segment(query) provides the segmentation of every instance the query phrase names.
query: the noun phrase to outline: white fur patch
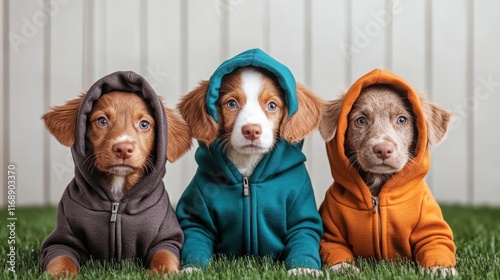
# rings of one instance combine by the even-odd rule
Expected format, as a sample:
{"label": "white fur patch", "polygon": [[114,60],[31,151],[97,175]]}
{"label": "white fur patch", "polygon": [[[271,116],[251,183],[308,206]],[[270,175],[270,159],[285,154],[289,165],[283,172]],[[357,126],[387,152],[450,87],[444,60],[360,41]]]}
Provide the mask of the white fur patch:
{"label": "white fur patch", "polygon": [[125,134],[121,135],[119,137],[115,138],[113,142],[117,143],[124,142],[133,142],[134,139],[130,136]]}
{"label": "white fur patch", "polygon": [[115,197],[120,199],[123,195],[123,188],[125,181],[125,177],[123,176],[113,176],[111,190],[112,193]]}
{"label": "white fur patch", "polygon": [[[246,98],[246,102],[237,117],[233,129],[231,139],[231,143],[237,152],[249,154],[258,153],[267,153],[274,143],[273,123],[268,119],[259,102],[258,98],[263,86],[262,74],[254,70],[247,70],[242,72],[241,76],[242,80],[242,89]],[[251,124],[261,125],[262,133],[259,139],[252,141],[245,138],[242,132],[242,127]]]}

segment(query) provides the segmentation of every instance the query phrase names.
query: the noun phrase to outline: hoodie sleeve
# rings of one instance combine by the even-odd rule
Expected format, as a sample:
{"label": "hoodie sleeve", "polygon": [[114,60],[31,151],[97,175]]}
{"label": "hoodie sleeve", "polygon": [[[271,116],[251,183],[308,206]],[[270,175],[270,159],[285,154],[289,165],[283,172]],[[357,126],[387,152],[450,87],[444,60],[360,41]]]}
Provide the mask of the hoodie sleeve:
{"label": "hoodie sleeve", "polygon": [[41,247],[40,267],[44,272],[51,260],[59,256],[68,256],[79,268],[79,263],[86,260],[88,257],[88,253],[85,246],[79,238],[75,236],[64,213],[64,196],[59,203],[57,215],[57,225],[55,230],[46,238]]}
{"label": "hoodie sleeve", "polygon": [[423,197],[421,208],[420,217],[417,225],[410,236],[410,241],[414,250],[415,260],[422,266],[426,267],[437,266],[451,267],[456,265],[455,253],[456,249],[453,240],[452,230],[446,222],[443,217],[439,206],[428,190]]}
{"label": "hoodie sleeve", "polygon": [[287,214],[287,226],[288,230],[285,239],[285,250],[284,248],[285,263],[288,269],[293,268],[304,267],[317,269],[321,269],[321,263],[319,255],[319,242],[323,233],[321,221],[316,205],[313,190],[309,177],[307,175],[300,191],[296,196],[295,200],[292,205]]}
{"label": "hoodie sleeve", "polygon": [[336,211],[335,206],[336,205],[333,200],[333,187],[330,187],[326,194],[325,200],[322,204],[319,211],[323,221],[324,233],[320,245],[320,254],[323,263],[327,265],[334,265],[343,262],[350,262],[354,260],[354,255],[350,247],[341,230],[335,221],[336,221],[335,217],[341,215],[339,211]]}
{"label": "hoodie sleeve", "polygon": [[184,235],[180,227],[173,209],[169,203],[167,212],[165,218],[158,231],[158,234],[152,242],[150,247],[146,255],[146,263],[149,267],[152,259],[157,252],[161,250],[167,250],[173,254],[180,260],[180,252],[182,245],[184,241]]}
{"label": "hoodie sleeve", "polygon": [[185,236],[185,242],[181,251],[181,255],[183,267],[206,267],[212,257],[216,233],[216,229],[201,191],[194,180],[192,181],[182,196],[179,202],[176,210],[178,219]]}

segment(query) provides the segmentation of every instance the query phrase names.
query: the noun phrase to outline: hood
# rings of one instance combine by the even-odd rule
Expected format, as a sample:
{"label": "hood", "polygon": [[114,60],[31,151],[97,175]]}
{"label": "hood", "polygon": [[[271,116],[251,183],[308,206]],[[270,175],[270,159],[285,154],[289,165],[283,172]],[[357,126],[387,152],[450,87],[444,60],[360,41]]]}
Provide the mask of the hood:
{"label": "hood", "polygon": [[[162,179],[166,171],[165,166],[166,162],[167,136],[167,121],[162,102],[147,81],[139,75],[130,71],[120,71],[108,75],[95,82],[90,88],[86,94],[80,106],[77,118],[75,143],[71,149],[75,165],[75,178],[77,189],[72,190],[73,195],[89,198],[85,203],[90,204],[87,206],[99,208],[99,201],[113,201],[114,199],[105,180],[101,174],[97,172],[89,159],[92,153],[92,148],[90,143],[86,139],[86,134],[89,115],[97,99],[107,93],[114,91],[119,91],[130,92],[139,95],[151,108],[156,123],[155,128],[156,138],[156,153],[154,167],[150,173],[149,173],[124,195],[121,201],[125,202],[132,199],[138,202],[149,194],[156,188],[163,188]],[[95,196],[99,198],[90,199]],[[107,203],[105,207],[109,207]]]}
{"label": "hood", "polygon": [[389,195],[391,199],[396,199],[402,197],[411,193],[415,185],[420,183],[424,178],[428,171],[430,163],[430,157],[428,146],[427,128],[424,114],[420,99],[415,90],[402,78],[393,73],[386,70],[376,69],[358,79],[350,88],[345,95],[340,111],[336,135],[326,146],[332,175],[336,184],[340,185],[359,200],[364,201],[371,206],[371,195],[369,190],[356,169],[349,161],[345,154],[344,145],[348,122],[348,117],[353,105],[359,96],[361,91],[365,88],[372,85],[383,84],[389,85],[401,92],[408,98],[414,115],[418,138],[413,161],[417,164],[407,165],[390,179],[386,183],[382,188],[379,196]]}
{"label": "hood", "polygon": [[[271,152],[267,153],[264,157],[258,164],[250,177],[250,181],[253,183],[265,182],[272,177],[290,169],[306,161],[306,156],[300,151],[303,145],[303,141],[293,144],[287,142],[283,140],[278,140],[273,148]],[[241,184],[243,176],[227,156],[221,143],[218,140],[208,147],[200,143],[195,155],[195,159],[201,172],[206,174],[228,184]]]}
{"label": "hood", "polygon": [[226,75],[231,73],[238,68],[248,66],[252,66],[265,69],[269,71],[275,76],[283,90],[285,95],[285,99],[288,109],[288,116],[294,115],[298,108],[298,103],[296,95],[296,83],[294,77],[289,69],[285,66],[259,49],[250,49],[222,63],[216,70],[210,78],[208,90],[206,97],[206,106],[207,111],[212,117],[214,121],[218,122],[216,103],[219,98],[219,91],[223,77]]}

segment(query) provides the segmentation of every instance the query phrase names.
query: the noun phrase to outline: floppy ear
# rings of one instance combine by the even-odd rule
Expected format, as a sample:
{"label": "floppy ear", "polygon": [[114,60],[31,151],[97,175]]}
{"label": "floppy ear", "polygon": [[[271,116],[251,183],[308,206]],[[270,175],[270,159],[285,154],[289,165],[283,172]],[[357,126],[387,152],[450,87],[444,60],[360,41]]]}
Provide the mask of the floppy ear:
{"label": "floppy ear", "polygon": [[323,109],[323,100],[317,96],[311,91],[301,84],[297,84],[296,93],[297,91],[298,109],[291,117],[287,116],[288,112],[285,109],[285,115],[280,128],[280,137],[287,142],[294,143],[303,139],[311,133],[319,124]]}
{"label": "floppy ear", "polygon": [[189,127],[191,131],[192,137],[202,142],[208,146],[215,141],[218,135],[219,126],[207,112],[206,109],[206,97],[209,81],[201,81],[199,86],[184,96],[181,100],[177,107]]}
{"label": "floppy ear", "polygon": [[332,140],[336,133],[338,120],[342,103],[344,98],[343,94],[339,99],[327,101],[325,104],[323,114],[321,121],[319,125],[319,130],[321,135],[326,142]]}
{"label": "floppy ear", "polygon": [[167,118],[168,128],[168,133],[167,158],[170,162],[174,162],[190,149],[192,143],[191,139],[191,135],[189,127],[182,117],[176,113],[173,109],[169,108],[164,105],[165,110]]}
{"label": "floppy ear", "polygon": [[429,102],[428,100],[422,97],[420,99],[423,109],[427,126],[427,131],[429,144],[435,146],[443,141],[448,131],[449,126],[451,122],[452,116],[450,112],[433,103]]}
{"label": "floppy ear", "polygon": [[60,106],[51,107],[52,110],[46,113],[41,117],[45,124],[49,132],[63,145],[70,147],[74,144],[75,140],[76,126],[77,117],[80,105],[86,93],[82,93],[78,98],[71,100]]}

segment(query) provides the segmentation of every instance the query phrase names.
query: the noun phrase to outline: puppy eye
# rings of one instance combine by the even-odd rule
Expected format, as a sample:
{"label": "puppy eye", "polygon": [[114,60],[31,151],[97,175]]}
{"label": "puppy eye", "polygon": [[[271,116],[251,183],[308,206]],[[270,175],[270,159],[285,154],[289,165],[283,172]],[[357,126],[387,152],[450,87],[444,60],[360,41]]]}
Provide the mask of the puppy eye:
{"label": "puppy eye", "polygon": [[277,104],[274,102],[269,102],[267,105],[267,109],[270,111],[276,111],[277,109]]}
{"label": "puppy eye", "polygon": [[399,116],[401,117],[398,117],[397,122],[397,124],[402,125],[406,124],[407,122],[407,118],[403,116]]}
{"label": "puppy eye", "polygon": [[104,117],[99,117],[97,120],[98,125],[103,127],[108,125],[108,122],[106,118]]}
{"label": "puppy eye", "polygon": [[139,128],[143,130],[147,130],[150,126],[149,122],[144,120],[140,122],[139,127]]}
{"label": "puppy eye", "polygon": [[366,118],[364,117],[358,117],[360,118],[356,119],[356,124],[360,126],[364,126],[368,124],[366,123],[368,123]]}
{"label": "puppy eye", "polygon": [[238,103],[233,99],[229,100],[226,104],[227,108],[232,109],[236,109],[238,107]]}

